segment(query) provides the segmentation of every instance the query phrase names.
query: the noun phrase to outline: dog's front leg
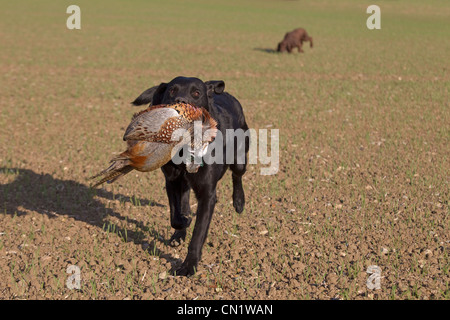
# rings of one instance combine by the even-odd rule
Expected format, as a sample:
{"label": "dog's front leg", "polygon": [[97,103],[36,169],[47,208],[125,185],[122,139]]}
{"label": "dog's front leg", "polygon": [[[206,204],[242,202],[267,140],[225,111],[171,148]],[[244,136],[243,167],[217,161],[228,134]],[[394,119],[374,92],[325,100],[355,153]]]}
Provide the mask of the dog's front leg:
{"label": "dog's front leg", "polygon": [[187,276],[195,274],[199,262],[201,258],[202,248],[206,239],[216,202],[216,186],[212,187],[210,184],[207,188],[201,188],[204,190],[197,190],[194,188],[198,201],[197,215],[192,237],[188,249],[188,253],[181,267],[174,272],[177,275]]}
{"label": "dog's front leg", "polygon": [[184,172],[177,168],[169,165],[168,164],[162,168],[166,178],[166,190],[168,197],[170,209],[170,219],[171,225],[175,230],[169,241],[170,246],[178,246],[185,240],[186,232],[186,228],[191,224],[189,200],[190,188]]}

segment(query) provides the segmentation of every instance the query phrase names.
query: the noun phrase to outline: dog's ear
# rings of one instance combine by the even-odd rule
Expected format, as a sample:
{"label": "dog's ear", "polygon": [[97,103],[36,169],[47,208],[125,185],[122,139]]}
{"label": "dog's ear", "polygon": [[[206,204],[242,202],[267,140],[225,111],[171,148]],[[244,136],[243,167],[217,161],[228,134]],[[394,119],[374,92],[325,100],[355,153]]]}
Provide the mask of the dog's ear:
{"label": "dog's ear", "polygon": [[135,99],[132,103],[135,106],[139,106],[145,104],[151,103],[152,105],[156,105],[161,103],[165,91],[167,87],[167,83],[162,83],[158,86],[155,86],[148,89],[143,92],[140,96]]}
{"label": "dog's ear", "polygon": [[207,88],[207,92],[209,97],[210,97],[214,94],[213,93],[219,94],[223,93],[225,88],[225,84],[224,81],[220,80],[212,80],[210,81],[206,81],[205,84]]}

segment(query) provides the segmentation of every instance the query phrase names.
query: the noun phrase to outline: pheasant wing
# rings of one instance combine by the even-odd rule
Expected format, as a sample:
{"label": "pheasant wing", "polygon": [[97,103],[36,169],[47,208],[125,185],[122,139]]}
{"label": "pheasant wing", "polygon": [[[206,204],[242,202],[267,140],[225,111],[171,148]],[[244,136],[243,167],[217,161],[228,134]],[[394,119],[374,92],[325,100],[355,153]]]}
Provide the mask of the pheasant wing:
{"label": "pheasant wing", "polygon": [[152,107],[140,112],[134,116],[131,122],[127,128],[124,135],[123,140],[146,140],[151,139],[161,131],[161,127],[163,127],[167,120],[175,117],[179,117],[178,113],[175,109],[156,106],[158,108]]}

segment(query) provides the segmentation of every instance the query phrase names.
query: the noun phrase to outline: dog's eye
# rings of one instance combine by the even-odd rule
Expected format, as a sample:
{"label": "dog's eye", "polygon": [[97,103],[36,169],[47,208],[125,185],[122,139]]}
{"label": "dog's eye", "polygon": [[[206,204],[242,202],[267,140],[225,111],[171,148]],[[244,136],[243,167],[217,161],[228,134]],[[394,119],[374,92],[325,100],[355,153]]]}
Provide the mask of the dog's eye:
{"label": "dog's eye", "polygon": [[169,94],[172,96],[176,94],[177,90],[177,88],[175,87],[173,87],[169,89]]}
{"label": "dog's eye", "polygon": [[195,98],[201,97],[200,96],[200,91],[198,90],[196,90],[192,92],[192,96]]}

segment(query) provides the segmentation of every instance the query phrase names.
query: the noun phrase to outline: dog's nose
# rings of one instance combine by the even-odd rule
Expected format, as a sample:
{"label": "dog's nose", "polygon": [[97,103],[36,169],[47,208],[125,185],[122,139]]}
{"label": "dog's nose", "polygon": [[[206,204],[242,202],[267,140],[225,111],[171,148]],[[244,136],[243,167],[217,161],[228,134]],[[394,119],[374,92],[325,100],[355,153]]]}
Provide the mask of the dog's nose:
{"label": "dog's nose", "polygon": [[186,104],[188,103],[187,99],[186,99],[182,97],[177,97],[175,100],[176,103],[186,103]]}

